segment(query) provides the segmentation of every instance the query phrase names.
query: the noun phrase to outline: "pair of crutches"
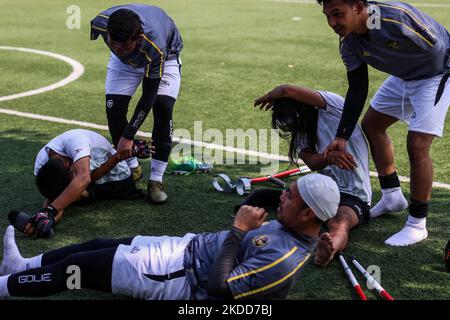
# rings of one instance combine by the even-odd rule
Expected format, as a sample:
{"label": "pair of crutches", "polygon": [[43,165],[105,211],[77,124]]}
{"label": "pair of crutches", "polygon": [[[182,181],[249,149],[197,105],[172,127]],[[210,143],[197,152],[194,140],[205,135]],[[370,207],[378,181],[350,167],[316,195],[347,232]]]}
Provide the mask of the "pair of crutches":
{"label": "pair of crutches", "polygon": [[282,188],[285,188],[285,184],[280,178],[288,177],[301,174],[310,172],[311,170],[307,166],[303,166],[298,168],[278,173],[271,176],[260,177],[256,178],[244,177],[240,177],[234,184],[231,180],[226,174],[218,174],[212,179],[212,183],[214,187],[217,191],[227,193],[231,193],[235,191],[240,195],[245,195],[251,192],[252,185],[259,183],[268,181],[273,183]]}
{"label": "pair of crutches", "polygon": [[[362,266],[356,259],[354,256],[349,257],[350,260],[366,279],[368,284],[377,291],[380,296],[385,300],[394,300],[390,295]],[[350,281],[354,288],[356,293],[361,300],[368,300],[364,293],[361,287],[357,281],[352,271],[348,265],[344,256],[341,251],[338,255],[340,262],[344,269]]]}

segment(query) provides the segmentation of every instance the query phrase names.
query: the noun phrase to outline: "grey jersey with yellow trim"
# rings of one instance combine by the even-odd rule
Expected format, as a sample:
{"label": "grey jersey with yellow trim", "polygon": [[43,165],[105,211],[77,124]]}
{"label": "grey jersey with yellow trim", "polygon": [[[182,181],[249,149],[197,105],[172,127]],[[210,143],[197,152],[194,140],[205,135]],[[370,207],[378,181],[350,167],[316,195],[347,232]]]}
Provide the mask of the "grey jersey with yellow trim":
{"label": "grey jersey with yellow trim", "polygon": [[163,73],[164,61],[176,59],[179,55],[183,47],[182,38],[173,20],[160,8],[153,6],[141,4],[127,4],[113,7],[103,11],[94,18],[91,22],[91,40],[96,40],[100,34],[107,45],[107,27],[109,16],[118,9],[127,9],[132,11],[140,17],[144,33],[144,37],[139,40],[139,44],[133,52],[123,57],[118,57],[122,63],[129,65],[135,68],[139,68],[146,67],[145,76],[148,78],[161,78]]}
{"label": "grey jersey with yellow trim", "polygon": [[[285,229],[279,221],[272,220],[259,228],[248,232],[241,244],[241,250],[230,276],[227,281],[234,298],[239,299],[261,298],[270,299],[285,299],[295,278],[315,249],[318,239],[306,236],[298,236]],[[206,291],[209,272],[229,231],[223,231],[215,233],[205,233],[197,235],[192,241],[190,247],[185,254],[185,267],[194,271],[188,274],[188,279],[193,289],[193,298],[202,300],[211,298]]]}
{"label": "grey jersey with yellow trim", "polygon": [[340,53],[348,71],[352,71],[365,62],[377,69],[405,80],[415,80],[429,78],[444,72],[450,68],[450,34],[440,23],[411,5],[401,2],[369,2],[369,12],[374,12],[370,19],[370,22],[380,21],[379,28],[369,28],[368,34],[364,35],[351,34],[341,40]]}

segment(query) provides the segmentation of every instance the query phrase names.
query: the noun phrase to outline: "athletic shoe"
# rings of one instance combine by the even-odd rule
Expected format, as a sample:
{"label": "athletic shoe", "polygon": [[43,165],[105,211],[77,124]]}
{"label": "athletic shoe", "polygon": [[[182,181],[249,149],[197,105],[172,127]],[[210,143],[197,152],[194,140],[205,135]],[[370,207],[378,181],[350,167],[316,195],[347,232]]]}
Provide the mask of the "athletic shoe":
{"label": "athletic shoe", "polygon": [[208,173],[213,169],[213,165],[204,163],[201,162],[192,157],[183,157],[176,160],[170,159],[167,168],[167,172],[175,174],[187,175],[194,172]]}
{"label": "athletic shoe", "polygon": [[164,204],[167,200],[169,195],[165,192],[163,184],[160,182],[153,181],[149,180],[147,185],[148,197],[151,203],[156,204]]}

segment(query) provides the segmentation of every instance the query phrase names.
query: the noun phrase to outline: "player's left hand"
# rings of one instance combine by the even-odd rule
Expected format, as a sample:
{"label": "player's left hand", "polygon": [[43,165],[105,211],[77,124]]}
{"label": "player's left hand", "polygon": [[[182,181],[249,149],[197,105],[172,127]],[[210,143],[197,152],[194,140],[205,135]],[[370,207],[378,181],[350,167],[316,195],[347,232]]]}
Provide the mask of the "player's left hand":
{"label": "player's left hand", "polygon": [[235,218],[233,226],[245,232],[255,229],[260,227],[265,220],[268,214],[266,210],[262,208],[244,205],[238,211]]}
{"label": "player's left hand", "polygon": [[125,160],[132,157],[133,140],[130,140],[124,137],[122,137],[119,141],[118,145],[117,146],[117,153],[119,157],[120,160]]}

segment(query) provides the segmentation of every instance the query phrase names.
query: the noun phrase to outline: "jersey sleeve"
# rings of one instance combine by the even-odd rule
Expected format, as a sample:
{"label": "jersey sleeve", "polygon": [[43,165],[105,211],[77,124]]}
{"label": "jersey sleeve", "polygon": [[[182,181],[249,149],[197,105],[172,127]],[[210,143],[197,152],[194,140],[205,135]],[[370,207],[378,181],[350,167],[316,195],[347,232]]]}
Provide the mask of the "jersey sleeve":
{"label": "jersey sleeve", "polygon": [[92,40],[96,40],[100,34],[106,41],[107,29],[107,25],[109,16],[103,13],[98,14],[92,21],[91,19],[91,32],[90,39]]}
{"label": "jersey sleeve", "polygon": [[364,63],[364,62],[355,49],[354,50],[351,41],[352,41],[350,37],[346,37],[342,39],[341,38],[339,47],[340,49],[340,54],[344,64],[346,66],[347,72],[350,72],[356,69]]}
{"label": "jersey sleeve", "polygon": [[298,246],[284,252],[275,249],[265,250],[260,250],[237,266],[233,270],[227,280],[228,285],[232,293],[234,299],[238,299],[285,298],[297,272],[304,266],[309,257],[301,254],[300,255]]}
{"label": "jersey sleeve", "polygon": [[68,140],[64,142],[64,148],[66,153],[73,161],[73,163],[80,159],[91,155],[91,143],[89,138],[85,136],[78,136],[77,139],[68,139]]}
{"label": "jersey sleeve", "polygon": [[345,99],[341,96],[332,92],[319,90],[318,92],[322,97],[325,101],[327,105],[326,109],[322,109],[320,110],[324,112],[340,118],[344,107],[345,101]]}
{"label": "jersey sleeve", "polygon": [[146,36],[144,36],[144,41],[146,42],[146,46],[143,50],[141,49],[145,56],[148,63],[145,68],[145,77],[152,79],[161,79],[164,71],[164,63],[166,55],[166,50],[162,46],[158,46],[155,42],[151,40]]}
{"label": "jersey sleeve", "polygon": [[425,18],[413,13],[412,11],[405,9],[399,8],[399,14],[382,18],[384,23],[388,25],[403,36],[407,38],[417,46],[425,51],[432,51],[434,47],[438,44],[438,40],[436,36],[436,32],[431,24],[427,22]]}

